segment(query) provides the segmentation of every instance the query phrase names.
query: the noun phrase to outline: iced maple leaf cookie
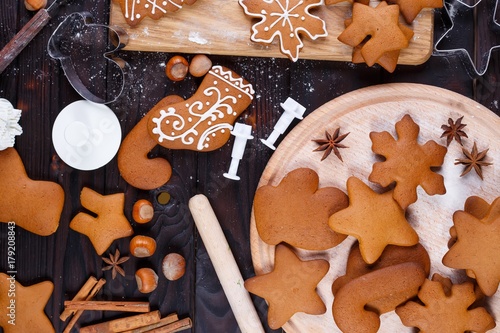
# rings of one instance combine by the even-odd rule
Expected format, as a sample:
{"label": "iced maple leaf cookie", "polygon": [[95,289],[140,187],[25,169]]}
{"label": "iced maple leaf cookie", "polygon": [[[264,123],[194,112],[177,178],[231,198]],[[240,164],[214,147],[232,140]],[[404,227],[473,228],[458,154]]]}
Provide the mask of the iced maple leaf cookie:
{"label": "iced maple leaf cookie", "polygon": [[184,3],[192,4],[197,0],[192,1],[178,0],[112,0],[120,5],[122,12],[127,23],[131,26],[135,26],[141,22],[146,17],[156,20],[160,19],[161,17],[170,12],[174,12],[180,9]]}
{"label": "iced maple leaf cookie", "polygon": [[496,293],[498,287],[500,282],[500,264],[498,261],[498,254],[500,251],[500,197],[498,197],[487,208],[486,212],[477,213],[483,211],[485,207],[475,210],[466,206],[464,211],[456,211],[453,215],[454,227],[451,228],[457,239],[443,258],[443,264],[449,267],[459,269],[467,269],[467,274],[476,279],[478,285],[485,295],[490,296]]}
{"label": "iced maple leaf cookie", "polygon": [[405,209],[417,200],[417,195],[416,188],[420,185],[428,195],[442,194],[446,193],[443,176],[436,173],[431,170],[432,167],[438,167],[442,165],[447,148],[439,145],[435,142],[431,140],[426,142],[424,145],[420,145],[417,140],[420,128],[409,115],[405,115],[395,126],[398,139],[393,138],[389,132],[370,132],[370,138],[372,141],[372,151],[377,154],[385,157],[386,161],[374,163],[372,171],[369,176],[369,180],[385,187],[394,182],[396,183],[393,196],[396,201]]}
{"label": "iced maple leaf cookie", "polygon": [[251,40],[258,43],[271,44],[276,37],[279,37],[280,48],[281,52],[293,61],[298,59],[300,50],[303,46],[302,35],[305,35],[314,40],[320,37],[327,37],[326,23],[317,16],[310,14],[310,10],[323,4],[323,0],[239,0],[239,3],[243,8],[246,15],[251,17],[258,18],[260,21],[252,26],[252,31]]}

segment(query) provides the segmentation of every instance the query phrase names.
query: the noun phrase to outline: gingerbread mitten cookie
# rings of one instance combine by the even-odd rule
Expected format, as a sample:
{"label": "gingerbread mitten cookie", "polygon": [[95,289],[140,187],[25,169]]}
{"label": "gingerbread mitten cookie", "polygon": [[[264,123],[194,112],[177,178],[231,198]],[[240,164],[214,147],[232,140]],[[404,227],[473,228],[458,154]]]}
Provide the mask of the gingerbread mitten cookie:
{"label": "gingerbread mitten cookie", "polygon": [[226,143],[230,136],[230,132],[236,119],[250,104],[253,98],[254,91],[252,85],[231,70],[221,66],[214,66],[205,77],[197,91],[192,97],[185,101],[170,105],[165,105],[160,102],[146,115],[149,119],[148,126],[149,133],[161,146],[172,149],[185,149],[204,152],[218,149]]}

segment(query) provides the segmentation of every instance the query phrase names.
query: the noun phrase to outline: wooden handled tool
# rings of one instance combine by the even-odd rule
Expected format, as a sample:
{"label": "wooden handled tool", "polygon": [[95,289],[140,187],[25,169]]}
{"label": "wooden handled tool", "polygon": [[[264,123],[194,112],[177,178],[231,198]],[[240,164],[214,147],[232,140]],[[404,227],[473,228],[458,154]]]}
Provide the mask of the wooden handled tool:
{"label": "wooden handled tool", "polygon": [[230,305],[242,333],[255,333],[264,332],[264,330],[248,292],[244,287],[244,280],[239,270],[231,250],[213,210],[207,198],[203,195],[196,195],[189,200],[189,207],[199,233],[206,248]]}

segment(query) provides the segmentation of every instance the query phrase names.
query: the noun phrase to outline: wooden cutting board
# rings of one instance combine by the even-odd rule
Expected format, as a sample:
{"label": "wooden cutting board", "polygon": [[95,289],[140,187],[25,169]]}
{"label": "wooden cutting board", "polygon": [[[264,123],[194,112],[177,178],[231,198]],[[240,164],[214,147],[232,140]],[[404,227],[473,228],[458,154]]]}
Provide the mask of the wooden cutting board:
{"label": "wooden cutting board", "polygon": [[[244,12],[237,0],[199,0],[191,6],[186,5],[178,11],[167,15],[161,19],[156,21],[146,17],[138,26],[132,28],[126,23],[119,5],[111,1],[110,24],[119,26],[125,29],[129,36],[129,42],[125,49],[128,50],[162,52],[191,53],[261,57],[284,57],[279,50],[279,45],[276,40],[272,45],[264,45],[255,43],[250,40],[252,21]],[[351,61],[352,48],[339,42],[336,37],[344,30],[344,19],[351,17],[351,5],[346,2],[329,6],[323,6],[314,13],[327,23],[328,36],[312,41],[304,38],[304,46],[300,53],[300,59],[309,59],[343,61]],[[431,9],[424,9],[411,26],[415,34],[408,48],[401,51],[399,64],[415,65],[422,64],[430,57],[433,47],[433,13]]]}
{"label": "wooden cutting board", "polygon": [[[443,195],[429,196],[422,189],[418,189],[418,201],[408,207],[407,218],[419,235],[421,244],[427,249],[431,259],[431,275],[436,272],[449,277],[456,283],[464,279],[463,271],[448,269],[440,261],[448,249],[449,229],[453,224],[452,213],[462,209],[467,196],[478,195],[490,203],[500,195],[500,118],[488,109],[468,98],[444,89],[418,84],[389,84],[365,88],[341,96],[325,104],[306,117],[284,138],[273,154],[264,171],[258,186],[269,184],[276,186],[287,173],[299,167],[310,167],[319,174],[320,182],[319,187],[334,186],[346,192],[345,184],[348,177],[356,176],[374,189],[374,184],[367,181],[372,165],[377,160],[371,149],[370,131],[387,131],[396,137],[394,124],[408,113],[420,127],[419,144],[432,140],[445,146],[446,140],[440,137],[442,133],[441,125],[446,124],[449,117],[455,120],[464,115],[465,130],[470,138],[464,140],[465,147],[470,150],[475,140],[480,151],[489,148],[487,160],[494,164],[483,168],[484,182],[473,172],[461,177],[463,166],[454,164],[455,159],[462,157],[460,145],[454,141],[449,145],[443,166],[437,171],[444,176],[447,193]],[[342,244],[328,251],[295,251],[304,259],[323,258],[330,262],[330,270],[318,286],[318,290],[328,309],[324,315],[314,316],[298,313],[283,327],[287,333],[311,332],[322,333],[340,332],[335,324],[331,313],[333,298],[331,286],[335,278],[344,274],[348,252],[355,238],[348,237]],[[272,270],[275,248],[264,243],[257,234],[253,213],[250,227],[252,256],[256,275]],[[312,152],[318,145],[310,140],[324,137],[325,130],[333,132],[339,126],[342,133],[351,132],[342,143],[350,148],[340,149],[343,159],[343,163],[333,154],[321,162],[322,152]],[[403,326],[395,312],[383,314],[380,332],[414,332]],[[500,291],[489,299],[490,309],[494,318],[500,319]]]}

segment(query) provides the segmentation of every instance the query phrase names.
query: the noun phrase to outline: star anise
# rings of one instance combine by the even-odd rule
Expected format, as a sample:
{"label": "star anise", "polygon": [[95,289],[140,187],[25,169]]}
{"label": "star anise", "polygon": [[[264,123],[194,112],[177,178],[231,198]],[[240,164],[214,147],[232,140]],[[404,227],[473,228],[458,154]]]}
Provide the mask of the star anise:
{"label": "star anise", "polygon": [[463,176],[468,173],[473,169],[474,169],[481,179],[483,179],[482,166],[492,165],[492,163],[484,161],[484,157],[485,159],[488,149],[487,149],[479,153],[475,141],[474,144],[470,152],[463,148],[462,147],[462,151],[465,156],[465,158],[455,160],[455,164],[461,164],[466,165],[466,167],[460,176]]}
{"label": "star anise", "polygon": [[110,252],[109,257],[109,259],[102,256],[102,260],[109,266],[102,267],[102,271],[112,270],[112,279],[115,279],[118,272],[121,276],[125,276],[125,271],[119,266],[128,260],[129,260],[129,256],[121,257],[120,259],[120,252],[117,248],[114,255],[113,256]]}
{"label": "star anise", "polygon": [[442,125],[441,127],[444,131],[441,136],[441,138],[446,137],[447,141],[447,146],[450,146],[449,145],[454,138],[460,145],[464,145],[462,143],[462,137],[463,137],[467,138],[468,136],[463,130],[466,125],[461,123],[463,118],[463,116],[459,118],[454,122],[451,117],[448,120],[448,125]]}
{"label": "star anise", "polygon": [[320,145],[314,151],[325,151],[321,159],[321,162],[331,154],[332,150],[336,156],[342,161],[343,161],[340,153],[338,148],[349,148],[339,142],[343,141],[349,133],[344,134],[340,135],[340,128],[337,128],[331,136],[326,130],[325,133],[325,139],[311,140],[315,142]]}

